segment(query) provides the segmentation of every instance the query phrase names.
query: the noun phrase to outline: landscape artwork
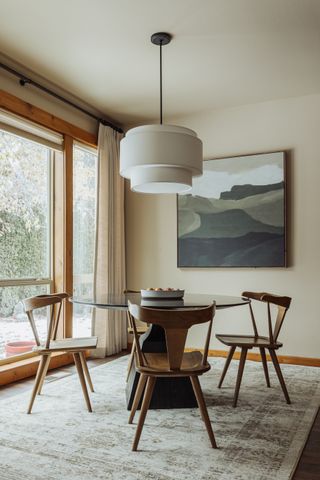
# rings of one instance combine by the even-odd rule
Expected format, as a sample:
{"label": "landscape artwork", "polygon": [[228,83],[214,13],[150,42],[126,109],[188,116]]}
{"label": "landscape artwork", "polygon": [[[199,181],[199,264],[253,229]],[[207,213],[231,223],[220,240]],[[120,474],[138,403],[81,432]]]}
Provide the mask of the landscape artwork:
{"label": "landscape artwork", "polygon": [[285,152],[270,153],[209,160],[204,162],[203,176],[194,179],[191,193],[177,195],[178,237],[178,267],[286,267],[285,216]]}

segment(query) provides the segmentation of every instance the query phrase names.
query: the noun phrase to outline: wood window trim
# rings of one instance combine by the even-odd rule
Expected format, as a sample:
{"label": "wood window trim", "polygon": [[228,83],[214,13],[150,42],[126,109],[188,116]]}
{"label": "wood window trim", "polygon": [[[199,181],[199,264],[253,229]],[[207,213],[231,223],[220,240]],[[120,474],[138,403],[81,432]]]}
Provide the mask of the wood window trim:
{"label": "wood window trim", "polygon": [[[64,223],[65,229],[64,238],[65,242],[63,254],[64,254],[63,270],[64,290],[72,296],[73,290],[73,138],[69,136],[65,135],[64,150]],[[65,322],[63,322],[64,328],[63,337],[72,337],[72,326],[73,306],[71,302],[66,301],[64,307]]]}
{"label": "wood window trim", "polygon": [[[97,136],[86,131],[27,102],[7,92],[0,90],[0,108],[20,116],[64,135],[64,152],[55,152],[54,168],[53,227],[54,234],[53,243],[53,291],[65,291],[71,295],[73,291],[73,145],[75,140],[93,147],[97,147]],[[12,382],[33,375],[36,371],[40,359],[29,353],[25,359],[17,358],[17,362],[12,359],[0,366],[0,384]],[[72,306],[71,302],[66,302],[63,313],[62,327],[58,334],[68,337],[72,335]],[[52,359],[50,368],[55,368],[60,365],[72,362],[72,356],[68,354],[60,354],[61,360]]]}
{"label": "wood window trim", "polygon": [[77,140],[90,146],[97,147],[97,135],[88,132],[78,127],[27,102],[3,90],[0,90],[0,108],[2,108],[36,123],[40,125],[55,131],[61,134],[69,136]]}
{"label": "wood window trim", "polygon": [[[8,363],[0,366],[0,386],[3,386],[13,382],[21,380],[35,375],[36,374],[40,359],[39,355],[34,356],[30,356],[29,358],[19,359],[13,363]],[[51,358],[49,368],[49,370],[64,366],[73,362],[72,355],[71,353],[54,353]]]}
{"label": "wood window trim", "polygon": [[[53,231],[54,233],[52,258],[53,256],[53,292],[66,292],[71,296],[73,292],[73,187],[73,138],[65,136],[64,141],[64,153],[55,152],[53,177],[54,177],[53,219]],[[62,313],[62,322],[60,323],[58,333],[59,337],[68,337],[72,336],[72,313],[73,311],[71,302],[65,301]]]}

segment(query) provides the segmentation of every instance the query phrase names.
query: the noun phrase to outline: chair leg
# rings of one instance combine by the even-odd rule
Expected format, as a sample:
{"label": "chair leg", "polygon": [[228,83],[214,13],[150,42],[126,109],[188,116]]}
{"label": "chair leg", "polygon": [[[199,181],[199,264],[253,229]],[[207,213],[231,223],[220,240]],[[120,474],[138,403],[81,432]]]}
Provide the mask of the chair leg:
{"label": "chair leg", "polygon": [[274,349],[269,349],[269,352],[275,369],[281,386],[286,400],[287,404],[291,404],[290,398],[287,390],[286,386],[280,367],[277,357],[276,353],[275,353]]}
{"label": "chair leg", "polygon": [[150,403],[152,396],[153,391],[156,380],[156,378],[154,377],[149,376],[147,382],[145,393],[143,399],[141,410],[138,423],[134,440],[133,444],[132,451],[136,451],[137,449],[141,434],[146,416]]}
{"label": "chair leg", "polygon": [[81,385],[86,404],[89,412],[92,412],[92,409],[87,389],[84,373],[83,371],[79,352],[74,352],[73,354],[74,360],[77,370]]}
{"label": "chair leg", "polygon": [[45,355],[41,355],[41,356],[36,376],[35,381],[30,400],[27,412],[29,414],[31,413],[34,401],[40,386],[43,375],[44,370],[45,368],[47,357],[48,355],[43,354]]}
{"label": "chair leg", "polygon": [[226,360],[222,374],[218,385],[218,388],[221,388],[223,382],[229,366],[233,356],[236,346],[231,346]]}
{"label": "chair leg", "polygon": [[236,384],[235,393],[233,403],[233,407],[235,408],[237,404],[240,387],[242,378],[248,349],[246,347],[242,347],[240,359],[238,372]]}
{"label": "chair leg", "polygon": [[211,444],[213,448],[217,448],[217,446],[212,428],[206,405],[201,387],[198,376],[190,376],[191,381],[192,385],[197,401],[200,411],[206,427],[210,440]]}
{"label": "chair leg", "polygon": [[262,361],[264,371],[267,387],[271,388],[270,387],[270,381],[269,376],[267,363],[265,351],[265,348],[261,347],[259,348]]}
{"label": "chair leg", "polygon": [[126,382],[128,382],[129,377],[130,373],[134,360],[135,348],[136,350],[135,344],[135,340],[133,340],[133,342],[132,346],[129,360],[128,364],[127,373]]}
{"label": "chair leg", "polygon": [[142,396],[145,386],[147,380],[147,376],[144,374],[140,374],[140,376],[134,399],[131,410],[130,416],[128,422],[130,424],[132,424],[135,414]]}
{"label": "chair leg", "polygon": [[37,394],[40,395],[42,390],[43,385],[48,369],[50,363],[51,355],[52,354],[48,354],[46,357],[46,359],[45,363],[44,368],[38,389],[38,390]]}
{"label": "chair leg", "polygon": [[79,352],[81,362],[83,371],[84,371],[85,377],[90,388],[91,392],[94,392],[94,389],[92,381],[88,367],[85,355],[85,352],[81,351],[82,352]]}

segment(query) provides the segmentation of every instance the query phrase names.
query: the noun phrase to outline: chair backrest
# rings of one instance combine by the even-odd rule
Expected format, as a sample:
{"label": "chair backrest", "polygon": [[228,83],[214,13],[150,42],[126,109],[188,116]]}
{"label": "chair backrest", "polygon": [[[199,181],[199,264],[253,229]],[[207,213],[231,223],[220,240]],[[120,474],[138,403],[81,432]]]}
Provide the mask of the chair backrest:
{"label": "chair backrest", "polygon": [[62,304],[64,299],[69,297],[68,293],[62,292],[63,293],[45,294],[36,296],[25,299],[22,302],[24,306],[24,310],[28,317],[34,336],[37,346],[40,346],[41,343],[34,318],[33,312],[34,310],[49,306],[51,307],[50,318],[48,328],[46,341],[45,348],[49,348],[50,341],[56,339],[58,330],[58,326],[60,317]]}
{"label": "chair backrest", "polygon": [[[242,296],[247,298],[266,303],[267,304],[268,322],[269,339],[270,343],[275,343],[277,340],[285,317],[286,313],[290,306],[291,302],[291,298],[287,296],[280,296],[272,294],[265,292],[252,292],[246,291],[242,293]],[[255,336],[258,336],[258,332],[256,323],[251,303],[250,301],[249,306]],[[272,318],[270,305],[274,305],[277,306],[277,314],[274,327],[274,329],[272,325]]]}
{"label": "chair backrest", "polygon": [[129,312],[136,342],[138,359],[141,366],[147,366],[147,360],[141,351],[135,321],[136,320],[146,323],[158,325],[164,329],[166,342],[168,363],[170,370],[180,370],[188,331],[192,326],[198,324],[209,323],[204,349],[202,364],[206,366],[213,319],[215,311],[215,303],[203,308],[185,309],[159,309],[144,307],[129,303]]}
{"label": "chair backrest", "polygon": [[[124,291],[123,289],[123,294],[140,294],[141,292],[141,290],[125,289]],[[130,316],[129,311],[127,311],[127,318],[128,324],[131,330],[132,328],[133,330],[132,322]],[[144,324],[138,320],[139,325],[140,327]]]}

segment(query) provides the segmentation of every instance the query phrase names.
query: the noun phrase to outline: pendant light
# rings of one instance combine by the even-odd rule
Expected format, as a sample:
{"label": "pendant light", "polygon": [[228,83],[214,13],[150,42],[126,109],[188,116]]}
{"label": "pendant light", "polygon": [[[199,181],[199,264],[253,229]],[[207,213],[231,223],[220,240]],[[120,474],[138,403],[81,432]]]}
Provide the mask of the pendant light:
{"label": "pendant light", "polygon": [[172,193],[184,193],[192,188],[192,177],[201,175],[203,162],[202,149],[202,143],[194,131],[184,127],[162,124],[162,47],[171,41],[171,34],[161,32],[151,35],[151,42],[160,47],[160,124],[140,126],[129,130],[120,143],[120,175],[131,180],[131,190],[136,192],[153,194]]}

